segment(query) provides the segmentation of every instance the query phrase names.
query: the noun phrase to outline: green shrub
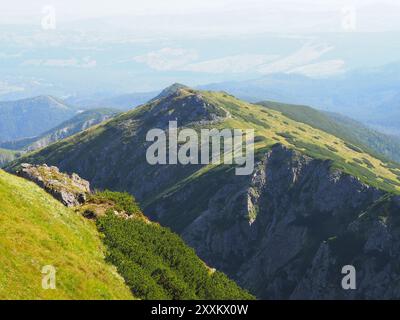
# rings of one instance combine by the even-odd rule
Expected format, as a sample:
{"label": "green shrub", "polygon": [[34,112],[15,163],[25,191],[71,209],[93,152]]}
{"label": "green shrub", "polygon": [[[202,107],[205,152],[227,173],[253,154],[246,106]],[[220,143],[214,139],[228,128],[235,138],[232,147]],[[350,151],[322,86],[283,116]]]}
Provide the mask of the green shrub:
{"label": "green shrub", "polygon": [[352,150],[358,153],[363,153],[363,150],[362,150],[358,147],[349,143],[345,142],[345,146],[351,150]]}
{"label": "green shrub", "polygon": [[327,144],[325,145],[327,149],[331,151],[336,153],[339,152],[337,149]]}
{"label": "green shrub", "polygon": [[277,132],[276,134],[286,139],[292,139],[294,138],[290,133],[284,132]]}
{"label": "green shrub", "polygon": [[125,211],[129,215],[141,214],[141,210],[134,197],[126,192],[115,192],[107,190],[103,191],[98,191],[93,195],[88,200],[95,203],[99,203],[110,202],[114,204],[115,210],[120,211]]}
{"label": "green shrub", "polygon": [[149,223],[142,219],[121,219],[111,213],[97,220],[98,228],[104,235],[104,241],[108,249],[108,260],[116,266],[119,272],[125,279],[135,296],[144,299],[253,299],[254,297],[239,287],[222,273],[211,270],[198,258],[193,249],[189,248],[180,237],[169,230],[154,223]]}
{"label": "green shrub", "polygon": [[178,277],[171,270],[164,267],[165,268],[157,268],[151,275],[157,284],[163,288],[170,296],[168,297],[174,300],[192,299],[196,299],[196,296],[193,290],[190,289],[187,284]]}
{"label": "green shrub", "polygon": [[367,159],[366,158],[362,158],[362,161],[366,164],[368,168],[373,169],[375,168],[373,164]]}

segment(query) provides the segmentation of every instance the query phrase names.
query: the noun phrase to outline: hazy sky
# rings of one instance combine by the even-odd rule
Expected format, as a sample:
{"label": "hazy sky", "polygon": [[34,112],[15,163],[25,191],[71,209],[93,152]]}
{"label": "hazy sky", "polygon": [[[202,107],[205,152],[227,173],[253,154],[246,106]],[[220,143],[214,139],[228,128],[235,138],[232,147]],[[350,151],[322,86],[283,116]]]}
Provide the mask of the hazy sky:
{"label": "hazy sky", "polygon": [[[313,31],[336,31],[341,29],[343,20],[350,14],[356,14],[358,31],[377,31],[400,30],[400,4],[398,0],[294,0],[150,0],[67,0],[15,0],[11,1],[0,1],[0,22],[7,23],[36,22],[42,14],[42,8],[49,5],[55,7],[59,23],[69,20],[105,17],[130,16],[182,16],[174,23],[191,29],[194,25],[201,24],[211,30],[222,32],[229,32],[233,29],[252,32],[257,30],[262,32]],[[188,20],[184,17],[193,17]]]}
{"label": "hazy sky", "polygon": [[[369,68],[399,61],[400,38],[396,32],[400,32],[400,0],[153,0],[1,0],[0,5],[0,95],[23,96],[51,92],[57,95],[68,95],[83,90],[94,92],[119,92],[142,91],[158,89],[173,82],[182,82],[192,85],[256,78],[276,73],[295,74],[316,78],[337,76],[352,70]],[[43,23],[50,15],[54,20],[54,28],[44,28]]]}

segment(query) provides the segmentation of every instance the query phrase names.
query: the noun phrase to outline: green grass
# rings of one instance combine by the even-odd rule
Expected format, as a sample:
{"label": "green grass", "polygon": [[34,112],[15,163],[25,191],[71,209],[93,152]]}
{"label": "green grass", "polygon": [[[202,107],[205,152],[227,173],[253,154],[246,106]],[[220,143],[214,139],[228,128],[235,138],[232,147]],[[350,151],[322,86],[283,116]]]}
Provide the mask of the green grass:
{"label": "green grass", "polygon": [[[10,175],[0,169],[0,299],[133,299],[132,294],[114,267],[105,262],[105,250],[94,222],[87,220],[65,207],[36,185],[21,178]],[[55,290],[44,290],[41,286],[42,277],[41,270],[44,265],[52,265],[57,269]]]}

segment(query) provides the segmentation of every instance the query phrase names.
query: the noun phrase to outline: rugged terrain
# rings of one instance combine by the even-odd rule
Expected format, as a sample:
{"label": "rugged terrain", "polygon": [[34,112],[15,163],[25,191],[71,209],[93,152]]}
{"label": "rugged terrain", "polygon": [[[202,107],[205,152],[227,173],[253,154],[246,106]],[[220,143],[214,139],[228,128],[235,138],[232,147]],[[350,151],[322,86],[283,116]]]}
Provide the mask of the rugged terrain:
{"label": "rugged terrain", "polygon": [[[228,172],[224,173],[224,183],[215,188],[221,174],[216,172],[216,177],[204,178],[204,183],[211,185],[209,200],[199,209],[194,220],[178,219],[176,212],[183,212],[183,205],[197,200],[204,185],[193,182],[156,201],[149,211],[156,212],[160,220],[165,223],[178,224],[185,241],[195,248],[200,256],[214,266],[224,271],[260,298],[267,299],[309,299],[382,298],[399,297],[398,286],[398,264],[399,227],[400,197],[386,194],[361,182],[356,178],[332,168],[330,161],[317,160],[300,154],[281,145],[276,145],[261,159],[253,176],[239,179]],[[356,266],[359,290],[346,291],[341,288],[341,267],[348,264]],[[194,214],[189,209],[184,214]]]}
{"label": "rugged terrain", "polygon": [[[397,254],[399,222],[397,216],[399,210],[400,166],[370,154],[362,145],[296,120],[273,108],[246,103],[224,92],[197,91],[177,84],[147,104],[110,120],[105,123],[26,156],[10,165],[7,169],[12,171],[19,170],[22,162],[56,165],[63,171],[75,172],[91,182],[95,188],[128,191],[142,203],[145,214],[178,232],[206,263],[223,271],[259,298],[271,299],[326,298],[338,299],[400,297],[396,281],[400,277]],[[145,139],[147,131],[154,128],[166,129],[170,120],[177,120],[180,128],[255,128],[256,168],[251,176],[236,176],[233,165],[149,165],[144,157],[149,144]],[[346,291],[341,288],[341,267],[348,264],[356,266],[358,290]]]}

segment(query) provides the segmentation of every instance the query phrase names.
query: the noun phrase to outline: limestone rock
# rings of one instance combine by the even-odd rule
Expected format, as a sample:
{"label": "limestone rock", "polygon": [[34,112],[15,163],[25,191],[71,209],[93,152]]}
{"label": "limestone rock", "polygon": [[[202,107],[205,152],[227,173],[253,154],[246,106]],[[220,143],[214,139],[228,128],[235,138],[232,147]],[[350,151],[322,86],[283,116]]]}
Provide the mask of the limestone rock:
{"label": "limestone rock", "polygon": [[87,194],[91,193],[89,182],[81,178],[75,173],[71,175],[61,173],[57,167],[44,165],[33,165],[25,163],[21,165],[21,169],[17,171],[18,175],[35,183],[41,187],[66,206],[71,207],[77,206],[85,202]]}

